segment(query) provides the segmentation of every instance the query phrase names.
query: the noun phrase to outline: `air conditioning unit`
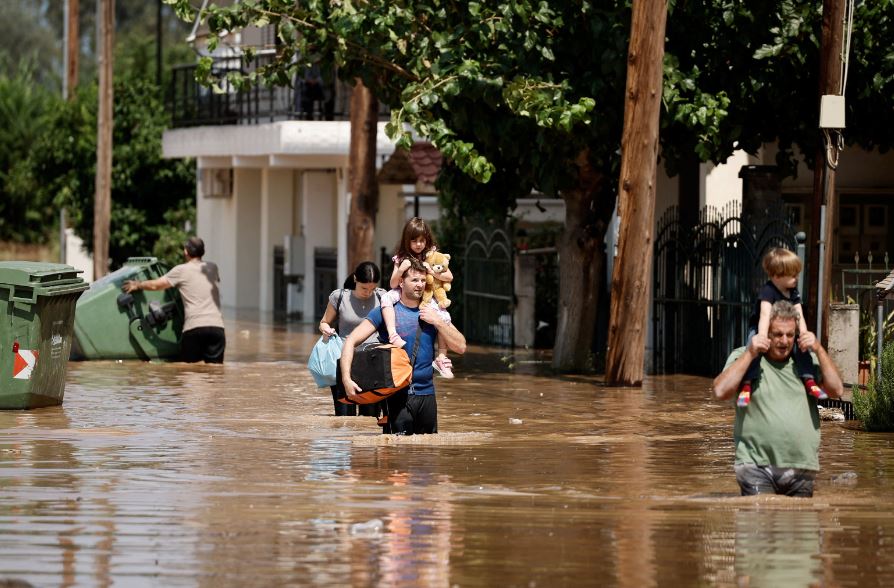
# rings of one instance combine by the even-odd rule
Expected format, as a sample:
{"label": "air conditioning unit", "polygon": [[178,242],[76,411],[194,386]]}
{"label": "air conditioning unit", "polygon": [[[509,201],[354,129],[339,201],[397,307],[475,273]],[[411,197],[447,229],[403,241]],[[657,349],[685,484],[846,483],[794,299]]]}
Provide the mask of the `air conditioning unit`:
{"label": "air conditioning unit", "polygon": [[233,193],[233,168],[204,168],[201,170],[200,193],[203,198],[231,198]]}

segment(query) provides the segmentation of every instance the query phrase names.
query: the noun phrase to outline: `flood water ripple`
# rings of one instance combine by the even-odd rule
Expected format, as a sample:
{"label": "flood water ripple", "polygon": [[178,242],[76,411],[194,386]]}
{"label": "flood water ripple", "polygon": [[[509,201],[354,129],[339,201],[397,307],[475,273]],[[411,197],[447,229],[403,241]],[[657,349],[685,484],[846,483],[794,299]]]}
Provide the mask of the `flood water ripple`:
{"label": "flood water ripple", "polygon": [[864,433],[837,423],[822,423],[821,470],[814,499],[739,498],[732,468],[732,408],[710,398],[708,379],[685,376],[650,376],[641,390],[608,388],[595,376],[552,376],[535,352],[474,348],[456,363],[456,380],[437,380],[440,435],[402,438],[380,435],[371,417],[332,417],[330,392],[315,388],[304,363],[315,337],[305,326],[283,327],[245,319],[228,321],[228,363],[222,366],[127,362],[70,363],[64,406],[32,411],[0,411],[0,581],[18,579],[39,586],[690,586],[888,586],[894,572],[894,435]]}

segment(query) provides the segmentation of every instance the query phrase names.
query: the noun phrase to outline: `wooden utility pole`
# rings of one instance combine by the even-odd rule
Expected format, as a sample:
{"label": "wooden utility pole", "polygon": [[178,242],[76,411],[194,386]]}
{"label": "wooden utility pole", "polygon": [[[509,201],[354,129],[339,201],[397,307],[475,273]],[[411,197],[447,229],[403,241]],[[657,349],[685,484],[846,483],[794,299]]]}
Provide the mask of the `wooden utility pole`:
{"label": "wooden utility pole", "polygon": [[618,259],[613,268],[606,376],[609,385],[640,386],[643,380],[645,345],[649,308],[653,246],[656,180],[659,142],[659,121],[663,82],[663,60],[668,0],[634,0],[628,58],[618,209],[620,220]]}
{"label": "wooden utility pole", "polygon": [[353,88],[350,105],[350,124],[349,183],[351,195],[351,202],[348,223],[348,268],[350,272],[360,263],[366,261],[374,261],[373,242],[375,226],[375,217],[378,205],[378,184],[376,174],[376,157],[378,101],[369,89],[358,79]]}
{"label": "wooden utility pole", "polygon": [[79,0],[65,0],[65,40],[64,53],[65,71],[63,77],[63,99],[70,100],[75,95],[75,91],[78,84],[80,43],[79,32]]}
{"label": "wooden utility pole", "polygon": [[111,204],[112,141],[113,119],[113,59],[114,37],[114,0],[99,0],[98,8],[99,26],[99,89],[97,123],[97,155],[95,187],[93,239],[94,280],[108,274]]}
{"label": "wooden utility pole", "polygon": [[[76,89],[78,82],[78,69],[80,48],[79,27],[79,0],[65,0],[64,9],[64,20],[63,25],[64,29],[63,64],[64,70],[62,78],[62,95],[64,100],[71,100],[76,94]],[[67,216],[65,207],[61,207],[59,213],[59,249],[60,263],[67,263]]]}
{"label": "wooden utility pole", "polygon": [[[828,152],[822,144],[818,147],[814,175],[813,203],[811,219],[812,260],[820,260],[820,241],[824,243],[821,274],[818,262],[812,262],[809,275],[811,287],[808,299],[808,314],[815,318],[816,329],[821,332],[822,344],[827,344],[828,328],[828,312],[831,293],[832,265],[835,259],[835,235],[837,227],[838,199],[835,187],[836,169],[828,165],[830,156],[836,162],[839,153],[834,141]],[[824,0],[821,45],[819,96],[842,94],[842,71],[845,0]],[[821,208],[825,204],[825,226],[821,235]],[[822,301],[821,308],[817,308],[819,297]]]}

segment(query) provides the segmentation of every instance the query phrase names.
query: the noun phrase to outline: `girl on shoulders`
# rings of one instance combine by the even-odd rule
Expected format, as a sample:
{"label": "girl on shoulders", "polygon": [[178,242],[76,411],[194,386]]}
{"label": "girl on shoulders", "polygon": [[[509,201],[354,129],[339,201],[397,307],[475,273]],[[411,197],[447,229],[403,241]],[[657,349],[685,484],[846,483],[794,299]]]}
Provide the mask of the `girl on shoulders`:
{"label": "girl on shoulders", "polygon": [[[393,305],[401,299],[399,285],[404,273],[410,265],[409,257],[414,257],[424,263],[427,252],[438,249],[428,224],[422,218],[414,217],[407,221],[392,258],[393,270],[389,284],[392,289],[382,298],[382,312],[389,338],[389,342],[401,348],[406,343],[397,333]],[[453,378],[452,363],[446,354],[447,347],[445,342],[438,338],[438,352],[432,367],[446,378]],[[453,281],[453,274],[448,269],[437,276],[444,282],[449,283]],[[451,321],[449,313],[438,307],[442,319],[447,323]],[[437,303],[433,299],[431,303],[437,307]]]}

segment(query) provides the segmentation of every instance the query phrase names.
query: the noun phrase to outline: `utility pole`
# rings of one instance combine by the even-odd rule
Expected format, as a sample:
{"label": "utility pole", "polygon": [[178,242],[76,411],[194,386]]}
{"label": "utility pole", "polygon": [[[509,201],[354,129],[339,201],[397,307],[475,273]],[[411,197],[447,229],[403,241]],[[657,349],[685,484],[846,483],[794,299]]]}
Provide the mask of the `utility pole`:
{"label": "utility pole", "polygon": [[108,273],[111,199],[113,105],[113,80],[114,12],[115,4],[114,0],[100,0],[97,6],[99,25],[99,89],[97,123],[97,155],[94,208],[93,247],[94,279],[99,279]]}
{"label": "utility pole", "polygon": [[[64,29],[63,58],[62,94],[64,100],[71,100],[75,94],[78,81],[79,47],[79,0],[65,0],[63,25]],[[67,222],[66,209],[61,207],[59,213],[59,247],[60,263],[67,263]]]}
{"label": "utility pole", "polygon": [[[828,313],[831,291],[832,265],[835,259],[835,229],[837,225],[838,199],[835,187],[836,168],[839,152],[837,142],[831,141],[829,145],[823,144],[818,148],[814,173],[814,183],[811,225],[813,260],[819,261],[811,263],[810,274],[810,284],[815,286],[810,291],[808,306],[811,311],[815,308],[816,331],[825,346],[828,334]],[[845,15],[845,0],[824,0],[821,45],[819,95],[841,95],[843,88],[843,46]]]}
{"label": "utility pole", "polygon": [[606,376],[609,385],[641,386],[643,380],[645,345],[648,323],[653,245],[656,181],[659,140],[659,121],[663,84],[663,60],[668,0],[634,0],[628,58],[618,208],[620,223],[617,264],[613,268]]}
{"label": "utility pole", "polygon": [[65,0],[65,11],[64,55],[63,97],[66,101],[72,99],[78,84],[80,44],[79,29],[79,0]]}

